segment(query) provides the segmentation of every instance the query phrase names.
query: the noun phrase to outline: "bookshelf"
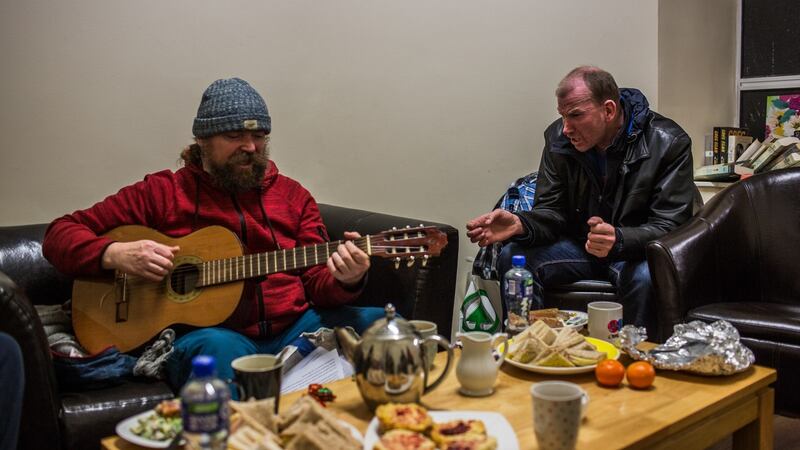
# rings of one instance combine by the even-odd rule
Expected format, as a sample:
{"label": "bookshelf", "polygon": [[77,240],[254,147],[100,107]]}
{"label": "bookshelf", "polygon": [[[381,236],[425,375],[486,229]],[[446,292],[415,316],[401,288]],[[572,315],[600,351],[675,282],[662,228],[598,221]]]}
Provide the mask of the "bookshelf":
{"label": "bookshelf", "polygon": [[[737,127],[714,126],[711,135],[707,135],[703,165],[695,170],[694,176],[700,180],[721,180],[698,183],[704,198],[711,197],[730,184],[728,180],[737,177],[733,174],[751,174],[796,165],[800,159],[800,145],[794,146],[800,135],[800,56],[795,44],[797,19],[800,15],[800,0],[773,0],[766,9],[764,2],[757,0],[736,0],[737,5],[736,30],[736,63],[735,86],[736,106],[734,118]],[[739,163],[735,167],[731,164],[732,158],[725,158],[730,142],[734,148],[741,148],[730,140],[733,131],[764,143],[752,158],[738,158]],[[782,141],[785,139],[795,139],[794,143]],[[780,145],[768,142],[775,138]]]}
{"label": "bookshelf", "polygon": [[698,188],[702,197],[704,204],[708,202],[715,195],[735,182],[722,182],[700,181],[693,181]]}

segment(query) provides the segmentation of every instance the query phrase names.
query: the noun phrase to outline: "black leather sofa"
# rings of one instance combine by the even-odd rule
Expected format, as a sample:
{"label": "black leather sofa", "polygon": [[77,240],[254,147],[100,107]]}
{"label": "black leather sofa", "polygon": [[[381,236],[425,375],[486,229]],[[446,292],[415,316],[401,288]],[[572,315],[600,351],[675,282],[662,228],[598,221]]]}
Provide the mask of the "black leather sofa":
{"label": "black leather sofa", "polygon": [[[80,449],[97,448],[102,437],[114,434],[114,427],[120,420],[152,407],[162,400],[173,397],[173,393],[165,383],[146,379],[128,380],[114,387],[77,392],[62,391],[55,376],[44,330],[33,306],[37,304],[61,304],[71,296],[71,280],[60,274],[41,256],[41,243],[47,224],[0,227],[0,330],[12,335],[19,342],[24,355],[26,382],[18,448],[27,449]],[[373,258],[367,286],[357,304],[382,306],[387,302],[393,302],[405,318],[422,318],[436,322],[442,335],[450,336],[458,255],[458,232],[451,226],[366,211],[321,204],[320,209],[332,240],[340,239],[345,230],[354,230],[364,234],[373,234],[394,227],[416,226],[421,223],[436,226],[447,234],[448,243],[439,257],[430,259],[426,267],[416,264],[410,268],[403,265],[397,270],[391,260]]]}
{"label": "black leather sofa", "polygon": [[800,380],[800,248],[800,169],[787,169],[757,175],[732,185],[713,197],[695,217],[683,226],[662,238],[648,244],[647,255],[656,292],[662,334],[669,336],[675,324],[696,319],[709,322],[725,318],[738,329],[743,343],[753,350],[758,364],[776,368],[778,372],[775,400],[777,413],[794,416],[800,415],[800,391],[795,387]]}

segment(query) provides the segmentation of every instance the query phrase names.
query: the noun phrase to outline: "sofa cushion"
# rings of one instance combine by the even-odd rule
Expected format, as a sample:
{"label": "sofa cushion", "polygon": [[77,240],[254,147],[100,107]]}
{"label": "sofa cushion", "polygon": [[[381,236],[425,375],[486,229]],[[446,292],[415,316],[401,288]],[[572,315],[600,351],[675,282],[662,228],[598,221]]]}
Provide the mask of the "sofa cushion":
{"label": "sofa cushion", "polygon": [[544,290],[544,303],[546,307],[556,307],[567,310],[587,311],[587,304],[596,301],[618,301],[616,293],[616,289],[610,282],[594,280],[582,280],[582,281],[549,287]]}
{"label": "sofa cushion", "polygon": [[115,434],[116,424],[122,420],[153,407],[163,400],[173,398],[173,393],[165,382],[144,380],[142,381],[127,381],[120,385],[108,388],[70,393],[62,393],[62,430],[63,448],[71,449],[96,448],[101,439]]}
{"label": "sofa cushion", "polygon": [[730,303],[715,303],[699,307],[690,311],[687,315],[688,320],[701,320],[707,322],[712,322],[718,320],[726,320],[736,327],[741,336],[767,341],[779,342],[789,344],[800,345],[800,304],[791,304],[756,302],[734,302]]}

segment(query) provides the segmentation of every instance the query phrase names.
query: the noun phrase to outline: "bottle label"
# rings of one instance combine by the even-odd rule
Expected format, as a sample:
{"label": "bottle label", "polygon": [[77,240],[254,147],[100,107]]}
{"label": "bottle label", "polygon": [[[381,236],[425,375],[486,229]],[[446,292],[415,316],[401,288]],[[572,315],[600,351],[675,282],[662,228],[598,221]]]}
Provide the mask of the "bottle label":
{"label": "bottle label", "polygon": [[225,428],[225,413],[219,401],[213,401],[209,402],[191,403],[185,405],[186,409],[183,412],[183,427],[184,431],[196,433],[213,433]]}
{"label": "bottle label", "polygon": [[533,296],[533,280],[532,278],[528,278],[526,279],[525,279],[523,288],[524,294],[525,297],[530,298]]}
{"label": "bottle label", "polygon": [[530,278],[524,279],[521,284],[518,280],[507,280],[506,289],[506,293],[510,296],[518,296],[531,297],[533,294],[533,280]]}

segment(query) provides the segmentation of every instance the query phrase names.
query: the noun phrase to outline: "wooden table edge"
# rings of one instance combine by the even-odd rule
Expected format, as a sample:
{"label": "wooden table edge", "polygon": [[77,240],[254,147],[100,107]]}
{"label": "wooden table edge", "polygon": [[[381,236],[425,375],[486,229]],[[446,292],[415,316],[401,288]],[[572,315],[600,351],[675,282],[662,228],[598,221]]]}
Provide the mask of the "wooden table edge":
{"label": "wooden table edge", "polygon": [[774,390],[769,386],[777,380],[777,371],[769,367],[753,365],[752,370],[763,370],[760,378],[740,391],[674,423],[668,425],[644,438],[619,448],[631,449],[644,448],[650,449],[665,448],[679,448],[683,450],[697,448],[707,448],[729,435],[734,435],[734,449],[754,448],[771,449],[773,440]]}

